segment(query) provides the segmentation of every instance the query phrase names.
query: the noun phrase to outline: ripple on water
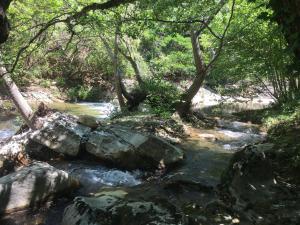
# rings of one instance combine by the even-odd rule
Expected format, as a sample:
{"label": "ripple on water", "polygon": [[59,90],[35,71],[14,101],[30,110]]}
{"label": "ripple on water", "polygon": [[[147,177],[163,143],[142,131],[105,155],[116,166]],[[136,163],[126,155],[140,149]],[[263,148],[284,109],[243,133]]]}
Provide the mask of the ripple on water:
{"label": "ripple on water", "polygon": [[15,131],[14,130],[10,130],[6,129],[4,130],[0,130],[0,140],[2,140],[10,137],[14,135]]}
{"label": "ripple on water", "polygon": [[123,171],[111,169],[104,168],[99,166],[98,168],[88,169],[83,168],[75,169],[77,170],[71,172],[71,174],[77,177],[81,180],[86,182],[100,185],[115,186],[135,186],[141,183],[141,181],[137,179],[137,174],[128,172],[129,171]]}
{"label": "ripple on water", "polygon": [[130,172],[128,171],[124,171],[116,169],[111,169],[101,165],[89,162],[78,162],[75,161],[71,162],[58,162],[54,164],[55,167],[63,170],[67,172],[71,175],[77,178],[81,182],[81,187],[79,191],[81,195],[88,195],[97,192],[101,188],[107,186],[115,187],[118,186],[129,186],[127,187],[135,186],[141,184],[142,172],[138,170]]}
{"label": "ripple on water", "polygon": [[117,110],[117,107],[111,103],[90,103],[85,102],[77,104],[83,106],[84,106],[93,110],[95,110],[99,112],[101,112],[101,114],[97,115],[98,118],[103,119],[109,118],[114,111]]}
{"label": "ripple on water", "polygon": [[223,142],[223,148],[226,150],[232,150],[234,151],[239,149],[244,146],[249,144],[253,144],[260,141],[264,140],[265,136],[264,134],[257,134],[245,131],[245,132],[232,131],[232,130],[219,129],[218,132],[219,132],[224,135],[224,136],[229,138],[229,140],[221,141],[222,144]]}

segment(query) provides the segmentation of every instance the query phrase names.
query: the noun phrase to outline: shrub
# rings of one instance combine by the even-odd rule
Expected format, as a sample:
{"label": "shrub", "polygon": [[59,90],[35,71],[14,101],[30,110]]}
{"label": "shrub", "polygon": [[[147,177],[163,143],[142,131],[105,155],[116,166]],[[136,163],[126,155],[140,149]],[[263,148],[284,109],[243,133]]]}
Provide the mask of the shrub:
{"label": "shrub", "polygon": [[52,81],[48,80],[44,79],[46,80],[41,80],[40,83],[41,86],[45,88],[49,88],[51,86],[51,82]]}
{"label": "shrub", "polygon": [[144,90],[148,93],[146,101],[150,105],[154,112],[154,113],[164,117],[169,117],[175,110],[175,103],[179,101],[180,97],[180,93],[178,89],[173,85],[170,83],[159,78],[153,78],[151,79],[145,80],[145,82],[143,86]]}
{"label": "shrub", "polygon": [[102,93],[100,88],[98,87],[96,87],[82,86],[79,85],[74,87],[69,88],[67,92],[68,98],[72,101],[96,101],[100,99]]}

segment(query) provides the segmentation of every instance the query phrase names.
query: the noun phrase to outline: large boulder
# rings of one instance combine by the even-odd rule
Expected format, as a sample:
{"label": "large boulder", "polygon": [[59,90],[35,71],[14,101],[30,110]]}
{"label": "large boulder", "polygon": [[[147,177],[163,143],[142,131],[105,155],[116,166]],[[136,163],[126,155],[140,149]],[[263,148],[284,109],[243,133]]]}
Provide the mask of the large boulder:
{"label": "large boulder", "polygon": [[63,191],[69,191],[73,188],[77,187],[79,183],[77,180],[69,176],[66,172],[56,169],[48,164],[40,162],[36,162],[31,165],[23,168],[15,172],[0,178],[0,213],[3,213],[13,211],[27,207],[34,206],[39,203],[56,194]]}
{"label": "large boulder", "polygon": [[299,211],[300,211],[298,187],[292,183],[288,183],[278,174],[278,168],[282,170],[282,166],[287,166],[278,163],[278,152],[280,152],[273,144],[267,143],[261,143],[263,144],[250,145],[234,155],[228,168],[225,172],[222,178],[222,184],[220,186],[222,193],[225,197],[227,204],[232,206],[244,220],[241,219],[241,224],[248,220],[252,224],[264,225],[279,224],[299,224],[300,218]]}
{"label": "large boulder", "polygon": [[98,194],[97,197],[77,197],[72,205],[68,206],[65,210],[63,218],[62,225],[109,225],[113,224],[124,225],[154,225],[152,224],[168,225],[183,224],[182,217],[177,215],[176,214],[176,208],[166,201],[159,202],[153,199],[154,201],[148,199],[144,200],[128,196],[127,192],[123,190],[114,190],[110,191],[104,191]]}
{"label": "large boulder", "polygon": [[182,150],[170,144],[161,138],[151,135],[146,135],[138,133],[124,126],[110,126],[108,127],[101,127],[91,133],[86,144],[86,151],[96,156],[101,159],[115,164],[116,165],[130,169],[139,168],[151,169],[156,168],[159,166],[165,167],[175,163],[183,159],[183,154]]}
{"label": "large boulder", "polygon": [[57,112],[49,116],[44,123],[42,128],[36,131],[31,134],[30,139],[59,153],[66,155],[73,156],[77,156],[80,150],[80,146],[86,135],[90,132],[90,128],[82,125],[78,124],[76,118],[68,115]]}

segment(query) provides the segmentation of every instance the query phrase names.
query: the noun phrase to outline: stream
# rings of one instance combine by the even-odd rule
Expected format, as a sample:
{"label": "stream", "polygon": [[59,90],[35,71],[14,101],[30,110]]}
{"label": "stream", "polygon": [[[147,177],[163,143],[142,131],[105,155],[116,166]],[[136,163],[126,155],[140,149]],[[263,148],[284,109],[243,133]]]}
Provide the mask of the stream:
{"label": "stream", "polygon": [[[183,166],[173,171],[171,175],[179,179],[193,179],[197,182],[205,181],[214,187],[219,183],[221,174],[227,166],[232,155],[237,149],[246,145],[261,141],[265,138],[265,134],[261,132],[257,125],[219,119],[217,128],[211,129],[199,129],[191,127],[186,127],[187,132],[190,136],[179,146],[184,150],[186,155]],[[135,186],[143,183],[143,173],[140,171],[123,171],[103,166],[96,163],[88,163],[85,161],[65,161],[53,163],[55,167],[66,171],[79,179],[83,185],[76,194],[88,196],[94,193],[103,187]],[[0,225],[31,225],[35,224],[58,225],[61,220],[63,209],[70,203],[68,199],[60,198],[58,201],[47,203],[44,207],[31,211],[22,211],[7,215],[0,220]],[[81,103],[77,104],[63,103],[54,103],[51,107],[63,112],[67,112],[74,115],[93,115],[101,120],[106,119],[116,110],[115,106],[109,103]],[[0,116],[0,141],[8,138],[14,134],[21,122],[15,117],[10,117]]]}

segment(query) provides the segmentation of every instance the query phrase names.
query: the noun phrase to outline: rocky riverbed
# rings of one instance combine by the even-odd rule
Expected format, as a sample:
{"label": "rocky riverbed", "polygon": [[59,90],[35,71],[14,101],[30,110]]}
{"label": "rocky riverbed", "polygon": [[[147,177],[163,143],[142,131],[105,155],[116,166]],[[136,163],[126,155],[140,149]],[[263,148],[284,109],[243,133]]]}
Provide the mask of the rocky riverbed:
{"label": "rocky riverbed", "polygon": [[[298,195],[293,186],[286,185],[273,171],[272,162],[266,158],[274,149],[274,145],[265,142],[266,135],[255,125],[225,120],[217,120],[217,127],[209,129],[193,128],[177,119],[164,120],[148,115],[125,116],[108,122],[91,116],[78,117],[59,112],[54,112],[41,119],[42,126],[36,131],[28,130],[8,138],[9,135],[3,137],[0,149],[0,209],[3,214],[0,224],[9,225],[33,224],[56,225],[75,225],[97,224],[101,225],[120,224],[124,225],[159,224],[248,224],[297,224],[299,218],[297,202]],[[272,219],[271,212],[277,212],[276,219]],[[280,192],[282,197],[275,198]],[[286,205],[289,210],[282,210]]]}

